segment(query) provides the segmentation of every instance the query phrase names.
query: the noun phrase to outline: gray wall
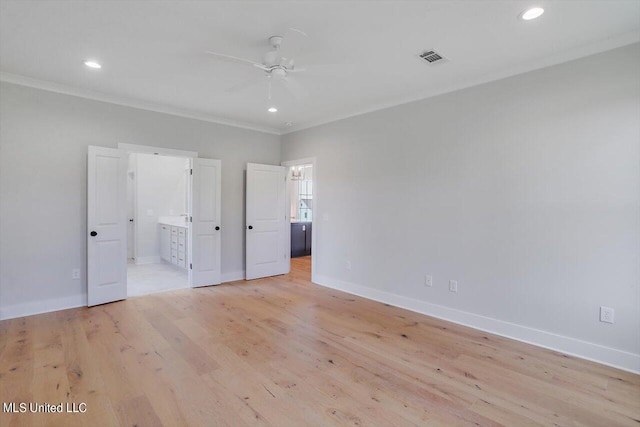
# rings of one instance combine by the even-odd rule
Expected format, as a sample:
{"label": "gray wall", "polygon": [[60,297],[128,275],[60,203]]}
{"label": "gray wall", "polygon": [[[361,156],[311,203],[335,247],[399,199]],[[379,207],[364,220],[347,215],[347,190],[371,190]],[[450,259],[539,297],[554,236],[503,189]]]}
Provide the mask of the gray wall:
{"label": "gray wall", "polygon": [[[633,357],[625,366],[640,370],[640,149],[640,45],[634,45],[499,81],[285,135],[276,136],[2,83],[0,88],[0,315],[31,312],[77,304],[86,298],[86,154],[88,145],[114,147],[121,142],[197,151],[201,156],[223,160],[223,274],[236,274],[243,270],[244,169],[247,162],[278,164],[282,160],[316,157],[316,276],[326,284],[404,298],[393,301],[415,301],[473,316],[470,324],[481,318],[571,338],[576,353],[601,360],[594,349],[614,350]],[[615,325],[598,322],[600,304],[616,309]],[[449,279],[460,281],[457,295],[446,290]],[[83,280],[71,280],[71,269],[81,266]],[[427,272],[435,276],[432,289],[423,285]],[[583,352],[580,343],[592,345]]]}
{"label": "gray wall", "polygon": [[[331,285],[365,287],[609,347],[638,355],[640,348],[640,45],[634,45],[491,83],[285,135],[282,144],[282,161],[317,157],[316,215],[318,237],[315,274]],[[599,305],[616,308],[616,324],[599,323]],[[459,293],[448,292],[449,279],[459,280]],[[424,287],[426,273],[433,273],[434,287]]]}
{"label": "gray wall", "polygon": [[[136,263],[157,262],[160,258],[160,229],[158,223],[159,217],[173,216],[185,221],[180,215],[188,213],[187,201],[188,197],[187,193],[189,160],[184,158],[165,156],[158,156],[151,154],[136,153],[131,155],[130,163],[134,163],[133,168],[135,172],[135,198],[137,215],[129,216],[137,221],[136,228],[135,243],[137,254]],[[148,215],[148,210],[152,210],[152,214]]]}
{"label": "gray wall", "polygon": [[[0,88],[0,312],[46,310],[46,301],[52,300],[52,309],[86,299],[86,183],[87,145],[114,147],[120,142],[196,151],[203,157],[222,160],[222,198],[223,202],[222,275],[241,272],[244,268],[244,172],[247,162],[280,164],[280,138],[274,135],[89,100],[2,82]],[[82,267],[82,280],[72,280],[71,272],[74,267]]]}

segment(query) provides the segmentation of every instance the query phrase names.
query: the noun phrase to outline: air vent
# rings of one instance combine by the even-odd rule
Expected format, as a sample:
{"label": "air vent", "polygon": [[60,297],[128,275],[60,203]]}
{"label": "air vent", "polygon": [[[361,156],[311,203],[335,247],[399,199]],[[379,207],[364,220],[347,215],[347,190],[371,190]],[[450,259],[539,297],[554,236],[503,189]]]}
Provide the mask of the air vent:
{"label": "air vent", "polygon": [[431,65],[447,62],[447,59],[445,58],[434,50],[427,50],[419,54],[419,57]]}

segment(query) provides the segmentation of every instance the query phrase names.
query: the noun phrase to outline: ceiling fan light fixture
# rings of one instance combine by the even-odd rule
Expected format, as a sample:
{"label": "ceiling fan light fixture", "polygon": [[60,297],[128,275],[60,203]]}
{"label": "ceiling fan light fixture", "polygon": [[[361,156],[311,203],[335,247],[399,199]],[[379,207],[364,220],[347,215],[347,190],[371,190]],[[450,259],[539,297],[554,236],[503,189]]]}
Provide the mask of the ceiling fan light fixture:
{"label": "ceiling fan light fixture", "polygon": [[521,13],[519,18],[526,21],[535,19],[539,17],[544,13],[544,9],[540,7],[535,7],[528,9]]}
{"label": "ceiling fan light fixture", "polygon": [[275,113],[279,111],[278,110],[277,108],[272,106],[273,107],[269,107],[267,111],[271,113]]}
{"label": "ceiling fan light fixture", "polygon": [[101,64],[95,61],[91,60],[86,60],[85,62],[84,60],[84,65],[89,68],[94,69],[100,69],[102,68]]}

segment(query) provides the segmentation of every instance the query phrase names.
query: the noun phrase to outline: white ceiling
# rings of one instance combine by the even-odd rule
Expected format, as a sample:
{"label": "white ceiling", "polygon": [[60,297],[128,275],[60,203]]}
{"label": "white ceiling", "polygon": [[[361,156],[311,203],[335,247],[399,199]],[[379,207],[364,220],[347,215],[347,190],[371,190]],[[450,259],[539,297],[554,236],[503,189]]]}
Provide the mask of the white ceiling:
{"label": "white ceiling", "polygon": [[[2,79],[118,102],[281,133],[440,93],[564,61],[640,40],[640,1],[401,1],[226,1],[32,1],[0,0],[0,68]],[[300,67],[313,64],[344,64],[349,72],[325,76],[300,76],[299,80],[310,95],[301,101],[276,88],[269,103],[265,83],[235,94],[224,90],[249,78],[262,78],[260,69],[219,61],[203,53],[209,49],[260,61],[270,35],[282,34],[289,27],[301,28],[309,35],[307,47],[296,63]],[[432,48],[438,50],[450,61],[432,68],[417,59],[417,53]],[[539,19],[526,22],[518,19],[519,13],[533,5],[542,5],[546,12]],[[102,71],[89,70],[81,64],[90,57],[103,63]],[[281,110],[273,115],[265,110],[273,103]]]}

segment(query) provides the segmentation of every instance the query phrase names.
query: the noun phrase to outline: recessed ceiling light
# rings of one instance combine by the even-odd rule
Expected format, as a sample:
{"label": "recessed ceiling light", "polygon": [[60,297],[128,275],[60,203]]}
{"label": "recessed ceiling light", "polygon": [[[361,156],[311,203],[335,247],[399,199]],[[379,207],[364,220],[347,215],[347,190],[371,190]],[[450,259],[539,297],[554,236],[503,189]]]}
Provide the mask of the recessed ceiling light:
{"label": "recessed ceiling light", "polygon": [[279,110],[275,107],[270,107],[269,109],[268,107],[268,112],[273,113],[275,113]]}
{"label": "recessed ceiling light", "polygon": [[532,20],[539,17],[544,13],[544,9],[540,7],[533,7],[521,13],[520,18],[523,20]]}
{"label": "recessed ceiling light", "polygon": [[102,68],[101,64],[100,64],[97,62],[89,60],[88,60],[84,62],[84,65],[89,68],[95,69],[99,69]]}

